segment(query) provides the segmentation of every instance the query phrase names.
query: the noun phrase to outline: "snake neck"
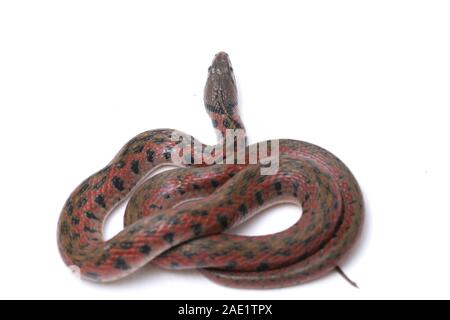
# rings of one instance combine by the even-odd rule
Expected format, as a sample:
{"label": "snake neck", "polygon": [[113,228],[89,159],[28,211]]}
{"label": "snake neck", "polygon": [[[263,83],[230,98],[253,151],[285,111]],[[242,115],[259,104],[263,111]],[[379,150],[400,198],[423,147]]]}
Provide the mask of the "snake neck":
{"label": "snake neck", "polygon": [[213,126],[216,131],[219,143],[228,144],[232,143],[237,144],[239,139],[244,139],[246,144],[245,129],[243,123],[239,115],[238,109],[237,88],[233,70],[230,60],[227,54],[223,52],[219,52],[215,57],[211,65],[208,70],[208,78],[205,86],[204,95],[204,101],[206,110],[212,121]]}

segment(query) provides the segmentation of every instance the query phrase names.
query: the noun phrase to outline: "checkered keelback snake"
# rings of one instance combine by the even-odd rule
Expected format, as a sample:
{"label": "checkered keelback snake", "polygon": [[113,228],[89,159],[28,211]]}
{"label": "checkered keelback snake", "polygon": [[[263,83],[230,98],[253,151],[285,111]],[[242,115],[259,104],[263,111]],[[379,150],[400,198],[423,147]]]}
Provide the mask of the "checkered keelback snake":
{"label": "checkered keelback snake", "polygon": [[[184,167],[160,173],[143,182],[145,176],[161,165],[173,163],[174,156],[183,152],[180,141],[173,138],[177,131],[170,129],[157,129],[142,133],[130,140],[106,167],[87,178],[72,192],[63,208],[58,225],[58,244],[64,262],[70,266],[75,266],[83,278],[96,281],[109,281],[124,277],[150,262],[163,268],[178,269],[195,268],[212,280],[229,286],[265,288],[286,286],[305,282],[319,277],[334,269],[353,245],[360,231],[363,219],[363,200],[358,184],[349,169],[330,152],[309,143],[287,139],[276,140],[278,147],[278,171],[274,174],[260,174],[265,165],[262,160],[250,164],[247,154],[244,163],[239,162],[234,154],[231,162],[208,164],[204,161],[184,164]],[[210,68],[204,96],[206,108],[215,128],[222,134],[231,129],[245,130],[237,111],[237,92],[232,68],[226,53],[217,53]],[[261,210],[280,202],[293,202],[302,205],[303,213],[299,221],[284,231],[269,235],[252,237],[227,234],[225,230],[249,218]],[[125,213],[125,228],[110,240],[103,240],[103,224],[108,214],[128,195],[132,195]],[[189,155],[192,161],[200,149],[192,148]],[[209,147],[192,140],[203,150]],[[238,146],[233,136],[233,151]],[[256,150],[246,145],[244,151]],[[224,145],[230,145],[229,139]]]}

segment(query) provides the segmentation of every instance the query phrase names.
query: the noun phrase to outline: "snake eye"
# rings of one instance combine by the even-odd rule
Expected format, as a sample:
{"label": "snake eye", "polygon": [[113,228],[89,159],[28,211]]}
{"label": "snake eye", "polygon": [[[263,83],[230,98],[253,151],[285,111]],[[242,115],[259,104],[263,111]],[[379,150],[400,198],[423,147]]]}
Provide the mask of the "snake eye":
{"label": "snake eye", "polygon": [[229,70],[232,72],[234,72],[234,69],[231,67],[229,67]]}

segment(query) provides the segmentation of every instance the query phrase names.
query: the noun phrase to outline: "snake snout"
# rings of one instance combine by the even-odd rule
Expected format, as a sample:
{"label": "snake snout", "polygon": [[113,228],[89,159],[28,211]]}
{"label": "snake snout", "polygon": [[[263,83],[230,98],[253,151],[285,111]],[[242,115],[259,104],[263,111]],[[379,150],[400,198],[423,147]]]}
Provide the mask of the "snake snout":
{"label": "snake snout", "polygon": [[215,55],[215,57],[209,69],[210,73],[214,73],[219,75],[223,74],[232,73],[233,69],[231,65],[231,62],[227,53],[226,53],[222,51]]}

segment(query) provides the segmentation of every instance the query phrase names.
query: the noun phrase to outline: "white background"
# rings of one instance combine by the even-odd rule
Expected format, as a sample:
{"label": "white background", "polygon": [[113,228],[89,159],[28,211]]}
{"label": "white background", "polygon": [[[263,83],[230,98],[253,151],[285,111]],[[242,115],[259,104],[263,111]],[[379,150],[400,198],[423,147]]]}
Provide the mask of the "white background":
{"label": "white background", "polygon": [[[159,1],[2,1],[0,5],[0,110],[1,168],[0,298],[231,298],[235,299],[384,298],[449,298],[450,274],[449,240],[450,216],[449,201],[450,15],[449,1]],[[230,54],[239,84],[241,113],[252,142],[273,138],[291,138],[312,142],[328,149],[344,160],[358,178],[365,196],[367,215],[362,238],[353,254],[342,267],[361,289],[354,289],[335,273],[309,284],[277,290],[242,290],[220,287],[194,272],[175,272],[147,269],[118,283],[98,284],[80,281],[72,275],[60,259],[56,243],[56,226],[60,210],[68,195],[84,178],[106,165],[123,144],[136,134],[149,129],[168,127],[188,132],[209,144],[216,140],[201,101],[208,65],[216,52],[221,50]],[[292,206],[267,213],[248,223],[241,233],[259,234],[281,230],[295,221],[301,213]],[[107,226],[108,238],[120,230],[122,213],[118,212]]]}

